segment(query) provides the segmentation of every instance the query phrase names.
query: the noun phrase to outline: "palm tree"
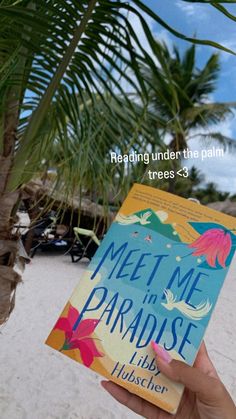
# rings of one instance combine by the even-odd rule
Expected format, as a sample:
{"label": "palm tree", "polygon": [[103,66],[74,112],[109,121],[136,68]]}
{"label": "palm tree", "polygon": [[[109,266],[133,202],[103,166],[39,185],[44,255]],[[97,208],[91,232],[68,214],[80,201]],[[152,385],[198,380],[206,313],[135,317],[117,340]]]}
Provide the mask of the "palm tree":
{"label": "palm tree", "polygon": [[0,208],[0,324],[6,320],[14,305],[16,284],[22,279],[14,269],[18,249],[19,237],[12,232],[24,185],[31,179],[39,174],[45,163],[57,163],[57,174],[55,189],[62,189],[69,196],[81,188],[89,167],[90,177],[86,176],[87,181],[106,190],[107,166],[103,164],[104,153],[117,139],[117,146],[124,147],[128,127],[131,146],[143,128],[143,115],[136,111],[128,93],[124,89],[124,84],[146,109],[147,93],[139,67],[139,62],[151,62],[151,58],[142,47],[129,18],[130,13],[138,18],[151,46],[154,41],[150,30],[142,16],[142,10],[161,22],[142,2],[136,0],[130,4],[121,0],[114,2],[110,0],[69,0],[1,0],[0,5]]}
{"label": "palm tree", "polygon": [[[152,66],[145,64],[142,69],[144,77],[149,88],[149,112],[157,116],[151,120],[156,125],[156,129],[163,130],[163,134],[169,136],[169,148],[174,151],[182,151],[188,147],[188,142],[196,131],[198,132],[197,136],[206,139],[214,139],[218,141],[232,145],[232,141],[218,132],[205,134],[204,130],[216,125],[231,114],[231,107],[236,105],[233,103],[211,103],[210,98],[215,90],[220,68],[219,59],[219,55],[215,53],[210,56],[203,68],[199,69],[196,63],[196,49],[195,45],[190,46],[181,57],[178,48],[174,46],[173,51],[164,43],[156,42],[155,55],[160,65]],[[175,192],[175,180],[173,179],[169,184],[169,191]],[[177,162],[173,159],[173,167],[175,170]]]}
{"label": "palm tree", "polygon": [[[138,60],[149,59],[148,55],[139,46],[139,41],[128,18],[128,13],[135,13],[139,18],[140,12],[125,2],[100,1],[28,0],[16,1],[5,0],[0,2],[0,74],[0,206],[1,210],[0,225],[0,324],[6,320],[14,305],[16,284],[22,279],[14,269],[18,247],[18,236],[12,233],[24,184],[38,174],[46,160],[57,162],[57,177],[54,189],[61,188],[63,182],[63,191],[69,196],[81,187],[87,165],[94,180],[97,184],[106,178],[107,172],[102,173],[104,149],[108,150],[108,124],[110,137],[120,138],[126,129],[128,117],[132,123],[128,124],[131,131],[134,126],[139,125],[140,115],[137,115],[128,94],[123,91],[125,82],[145,105],[146,92],[138,67]],[[121,115],[124,104],[129,110],[128,114]],[[101,134],[106,126],[106,146]],[[148,27],[144,27],[145,32],[151,39],[151,33]],[[114,107],[117,115],[120,114],[119,123],[115,117]],[[111,99],[115,103],[111,108]],[[77,160],[71,159],[76,154]]]}
{"label": "palm tree", "polygon": [[200,200],[202,204],[208,204],[214,202],[220,201],[224,201],[228,198],[229,198],[230,193],[228,192],[222,192],[218,190],[217,185],[213,182],[208,182],[205,186],[204,188],[197,189],[195,192],[195,196]]}
{"label": "palm tree", "polygon": [[[48,145],[47,152],[44,157],[41,177],[46,181],[48,168],[52,170],[57,174],[56,179],[57,183],[55,193],[58,189],[61,195],[63,190],[64,198],[68,197],[69,201],[75,194],[79,200],[84,195],[95,201],[103,202],[104,210],[108,207],[109,199],[114,204],[119,202],[126,195],[137,176],[128,176],[126,165],[111,163],[110,152],[114,151],[122,155],[126,154],[132,150],[142,153],[149,144],[154,141],[148,122],[147,114],[145,107],[132,103],[133,109],[129,107],[121,97],[113,98],[106,92],[106,104],[96,98],[96,108],[88,103],[89,115],[89,120],[86,121],[86,111],[82,109],[79,118],[85,121],[82,131],[79,122],[72,124],[68,117],[62,133],[58,133],[53,141]],[[155,136],[155,145],[161,143],[161,139]],[[65,141],[66,139],[66,160],[65,157]],[[119,99],[120,103],[118,106],[116,100]],[[77,192],[82,188],[82,194]]]}
{"label": "palm tree", "polygon": [[[145,110],[148,98],[147,89],[140,71],[140,64],[147,63],[152,64],[152,59],[142,46],[128,16],[133,14],[139,19],[152,50],[156,46],[150,30],[143,17],[144,12],[174,34],[191,41],[171,28],[139,0],[128,2],[121,0],[80,0],[0,0],[0,7],[0,255],[0,324],[6,320],[14,306],[15,288],[21,277],[14,269],[18,249],[19,237],[12,232],[24,185],[31,179],[39,174],[46,160],[60,161],[55,188],[61,188],[60,173],[67,174],[68,185],[62,184],[68,194],[74,194],[75,184],[79,189],[85,176],[81,176],[89,161],[94,182],[97,182],[96,168],[99,167],[99,179],[102,184],[102,175],[101,164],[104,154],[96,132],[101,132],[105,122],[107,132],[119,134],[120,139],[124,139],[122,132],[126,132],[128,117],[132,124],[131,147],[139,136],[139,127],[142,131],[145,118],[138,112],[124,89],[124,84],[137,97]],[[76,176],[69,176],[74,173],[75,161],[70,157],[78,152],[80,170]],[[83,139],[81,153],[70,139]],[[94,119],[101,103],[103,103],[103,112]],[[123,112],[124,102],[130,113]],[[111,100],[115,103],[116,111],[110,106]],[[222,48],[219,44],[210,42],[211,45]],[[203,44],[208,41],[191,40]],[[90,148],[92,138],[94,149]],[[119,121],[115,116],[120,115]]]}

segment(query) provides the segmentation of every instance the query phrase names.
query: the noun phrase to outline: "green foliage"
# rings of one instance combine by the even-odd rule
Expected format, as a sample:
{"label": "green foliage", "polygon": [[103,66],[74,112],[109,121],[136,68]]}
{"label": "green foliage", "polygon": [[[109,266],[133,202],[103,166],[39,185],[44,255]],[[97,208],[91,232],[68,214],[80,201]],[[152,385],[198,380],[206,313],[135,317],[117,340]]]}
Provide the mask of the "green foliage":
{"label": "green foliage", "polygon": [[[8,179],[7,190],[15,189],[39,173],[44,159],[54,164],[60,158],[58,169],[58,185],[62,179],[68,183],[70,194],[75,188],[79,190],[85,179],[89,182],[93,177],[93,188],[102,191],[108,175],[107,165],[102,162],[112,144],[124,149],[131,146],[145,127],[145,104],[147,100],[147,93],[139,68],[139,63],[152,60],[141,46],[129,19],[128,13],[134,13],[142,23],[147,38],[153,43],[152,35],[138,10],[124,2],[102,1],[62,1],[24,1],[19,2],[0,2],[1,57],[0,112],[3,128],[6,111],[9,107],[8,98],[12,91],[17,101],[12,106],[16,107],[20,118],[18,126],[12,170]],[[124,89],[125,84],[139,100],[143,110],[138,109]],[[0,145],[4,146],[4,128],[0,133]]]}
{"label": "green foliage", "polygon": [[230,194],[227,192],[222,192],[218,189],[216,184],[212,182],[208,182],[204,188],[199,188],[199,189],[195,191],[194,195],[202,204],[206,204],[219,201],[224,201],[228,198]]}
{"label": "green foliage", "polygon": [[[186,129],[185,125],[179,122],[179,112],[184,103],[185,120],[188,128],[201,123],[205,117],[214,121],[224,116],[227,110],[220,104],[214,110],[205,105],[205,109],[194,108],[194,112],[187,113],[193,102],[191,92],[195,90],[201,98],[212,90],[218,70],[218,59],[215,54],[201,73],[197,74],[196,81],[189,78],[194,66],[195,47],[190,48],[183,59],[179,58],[176,50],[174,60],[167,49],[156,43],[144,17],[145,13],[173,34],[196,44],[208,44],[220,49],[229,50],[213,41],[192,39],[170,27],[157,15],[141,1],[81,0],[17,0],[0,0],[0,155],[10,149],[12,165],[7,177],[6,190],[11,191],[20,187],[34,177],[42,174],[43,168],[57,168],[57,175],[54,187],[69,197],[81,191],[89,191],[104,201],[109,201],[109,192],[113,183],[115,191],[128,189],[130,183],[125,181],[128,168],[110,166],[108,159],[109,150],[116,148],[124,153],[132,149],[144,150],[148,144],[157,146],[161,144],[159,128],[165,130],[171,128]],[[156,63],[140,43],[130,16],[134,16],[139,20],[152,51],[161,64],[163,72],[154,87],[155,93],[166,99],[165,94],[172,98],[169,105],[166,100],[154,111],[148,106],[151,80],[145,79],[143,69],[150,68],[155,76]],[[183,84],[175,85],[173,74],[183,77],[188,86],[187,97],[183,89]],[[6,147],[6,141],[8,131],[15,137],[14,144]],[[196,87],[201,78],[205,80]],[[169,90],[164,91],[170,81]]]}
{"label": "green foliage", "polygon": [[[202,69],[198,69],[196,65],[196,47],[193,45],[185,51],[182,58],[176,46],[172,52],[165,43],[156,42],[155,56],[161,66],[151,66],[148,64],[143,65],[143,76],[149,88],[149,111],[158,116],[156,119],[156,128],[165,130],[172,138],[170,145],[173,150],[182,150],[187,147],[187,143],[189,136],[191,130],[205,128],[218,123],[222,121],[231,114],[231,105],[226,103],[209,103],[209,97],[215,90],[220,68],[218,54],[212,54]],[[224,137],[218,133],[214,133],[214,138],[223,141]],[[206,138],[203,133],[202,138]],[[207,136],[210,138],[211,134]]]}

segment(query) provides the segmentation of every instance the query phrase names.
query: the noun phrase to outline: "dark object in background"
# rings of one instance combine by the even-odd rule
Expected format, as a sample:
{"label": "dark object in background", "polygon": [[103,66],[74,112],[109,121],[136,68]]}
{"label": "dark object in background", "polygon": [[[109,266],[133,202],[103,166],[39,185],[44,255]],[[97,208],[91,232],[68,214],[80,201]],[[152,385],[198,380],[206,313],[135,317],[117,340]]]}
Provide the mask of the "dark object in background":
{"label": "dark object in background", "polygon": [[[67,226],[63,225],[55,225],[55,218],[49,214],[48,216],[38,220],[22,237],[23,244],[26,243],[29,235],[32,235],[32,242],[30,248],[29,257],[33,258],[38,250],[47,251],[55,250],[55,251],[59,250],[67,251],[71,245],[71,241],[66,240],[66,237],[65,237],[69,230]],[[31,233],[33,229],[33,234]]]}
{"label": "dark object in background", "polygon": [[94,255],[100,244],[100,242],[97,237],[95,233],[91,230],[83,229],[78,227],[74,227],[75,242],[74,243],[72,247],[70,248],[69,253],[71,257],[73,263],[79,262],[81,259],[85,257],[91,260]]}

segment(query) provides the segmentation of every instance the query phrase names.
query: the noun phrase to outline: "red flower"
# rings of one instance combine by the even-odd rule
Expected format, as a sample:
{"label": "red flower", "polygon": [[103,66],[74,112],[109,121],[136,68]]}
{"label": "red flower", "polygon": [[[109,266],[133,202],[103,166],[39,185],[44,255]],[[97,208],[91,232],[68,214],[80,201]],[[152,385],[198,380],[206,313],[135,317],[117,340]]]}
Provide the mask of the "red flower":
{"label": "red flower", "polygon": [[203,234],[195,241],[188,247],[196,249],[193,253],[194,256],[205,256],[208,263],[211,267],[216,267],[216,261],[218,260],[219,265],[225,269],[225,263],[230,253],[232,246],[232,241],[230,233],[227,232],[222,229],[217,229],[212,229],[208,230]]}
{"label": "red flower", "polygon": [[61,349],[62,350],[79,349],[81,357],[83,364],[89,367],[92,363],[95,357],[101,357],[104,355],[97,350],[94,340],[91,336],[100,320],[90,319],[81,320],[76,330],[73,330],[73,327],[77,319],[78,319],[79,313],[72,305],[70,305],[67,317],[63,317],[59,318],[54,328],[65,332],[65,340],[64,344]]}

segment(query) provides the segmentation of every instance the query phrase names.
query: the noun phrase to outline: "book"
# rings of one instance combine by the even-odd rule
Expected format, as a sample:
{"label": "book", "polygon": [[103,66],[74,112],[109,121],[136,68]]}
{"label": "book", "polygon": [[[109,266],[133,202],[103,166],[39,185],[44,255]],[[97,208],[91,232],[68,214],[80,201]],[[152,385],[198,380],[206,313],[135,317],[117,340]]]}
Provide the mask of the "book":
{"label": "book", "polygon": [[164,347],[172,357],[192,365],[195,359],[217,299],[235,252],[236,242],[234,218],[188,200],[148,186],[134,184],[96,253],[46,341],[48,345],[170,413],[174,414],[177,410],[183,391],[183,385],[168,380],[158,369],[155,362],[155,355],[150,344],[152,340]]}

